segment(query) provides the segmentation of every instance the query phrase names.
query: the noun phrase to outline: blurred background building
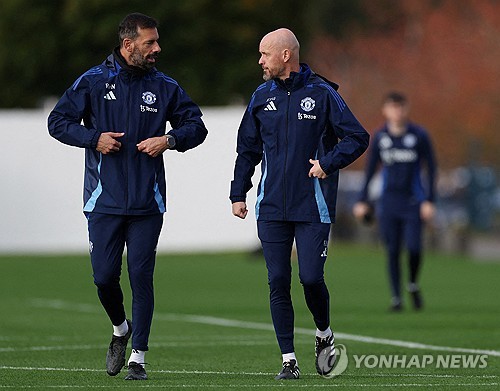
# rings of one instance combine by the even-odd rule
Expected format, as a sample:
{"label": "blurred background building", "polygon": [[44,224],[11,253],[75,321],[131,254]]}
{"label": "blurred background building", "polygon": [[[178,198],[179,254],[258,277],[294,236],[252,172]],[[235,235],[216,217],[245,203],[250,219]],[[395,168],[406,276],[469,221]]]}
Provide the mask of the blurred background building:
{"label": "blurred background building", "polygon": [[[202,195],[200,202],[213,211],[212,220],[222,216],[229,238],[208,235],[210,241],[222,244],[211,248],[243,246],[244,242],[230,237],[242,228],[230,221],[227,195],[234,156],[235,137],[239,119],[252,92],[262,82],[257,45],[264,34],[279,27],[288,27],[295,32],[302,46],[301,58],[318,73],[340,84],[340,92],[370,133],[381,124],[380,106],[382,96],[389,90],[400,90],[409,96],[414,120],[427,128],[433,138],[440,170],[438,216],[428,235],[430,244],[448,251],[470,251],[500,259],[500,251],[496,244],[500,229],[500,77],[500,0],[317,0],[309,2],[293,0],[176,0],[161,2],[147,2],[135,0],[57,0],[46,2],[31,0],[3,0],[0,4],[0,131],[4,137],[4,151],[0,156],[1,204],[7,211],[0,220],[0,251],[23,251],[30,239],[21,234],[38,235],[40,244],[49,230],[42,224],[26,224],[31,220],[51,218],[40,211],[51,208],[62,216],[66,207],[80,218],[81,180],[83,154],[52,141],[47,134],[45,119],[54,102],[82,72],[103,60],[117,43],[117,26],[125,14],[138,11],[158,18],[162,51],[158,68],[176,79],[204,109],[211,149],[201,148],[182,161],[192,166],[193,179],[199,172],[195,164],[204,164],[205,173],[222,190]],[[359,188],[364,158],[341,174],[341,192],[339,196],[339,221],[333,233],[341,238],[374,240],[376,227],[359,227],[350,216],[350,207]],[[171,199],[175,199],[178,186],[187,186],[172,171],[177,158],[172,156],[167,164]],[[71,202],[53,195],[68,189],[56,188],[59,176],[64,176],[72,198]],[[71,223],[53,218],[50,226],[61,225],[60,231],[71,229]],[[201,214],[199,235],[207,235],[210,225],[206,227]],[[179,201],[178,207],[179,220],[188,207]],[[68,178],[68,164],[74,164],[73,172],[76,178]],[[55,240],[52,246],[34,246],[40,250],[55,249]],[[85,223],[82,219],[83,235],[80,240],[85,245]],[[54,176],[53,182],[43,180],[43,175]],[[65,238],[61,237],[61,249],[66,251]],[[39,158],[48,165],[43,171]],[[16,221],[22,218],[25,228]]]}

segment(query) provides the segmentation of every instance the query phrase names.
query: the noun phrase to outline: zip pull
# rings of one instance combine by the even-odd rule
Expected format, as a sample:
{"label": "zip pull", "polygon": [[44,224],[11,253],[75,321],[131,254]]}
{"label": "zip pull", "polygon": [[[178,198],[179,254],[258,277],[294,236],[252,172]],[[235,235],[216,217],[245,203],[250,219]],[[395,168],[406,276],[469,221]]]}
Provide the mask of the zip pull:
{"label": "zip pull", "polygon": [[287,95],[290,96],[291,94],[290,90],[289,92],[288,90]]}

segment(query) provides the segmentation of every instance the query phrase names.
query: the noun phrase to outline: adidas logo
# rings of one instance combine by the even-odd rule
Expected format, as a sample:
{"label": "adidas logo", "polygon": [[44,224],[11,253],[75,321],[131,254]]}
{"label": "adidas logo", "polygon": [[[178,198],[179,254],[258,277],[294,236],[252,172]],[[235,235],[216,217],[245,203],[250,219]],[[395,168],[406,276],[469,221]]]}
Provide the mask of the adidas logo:
{"label": "adidas logo", "polygon": [[109,100],[115,100],[117,99],[114,93],[112,92],[114,91],[109,91],[104,97],[104,99]]}
{"label": "adidas logo", "polygon": [[270,101],[264,109],[264,111],[276,111],[277,109],[276,104],[275,106],[274,101]]}

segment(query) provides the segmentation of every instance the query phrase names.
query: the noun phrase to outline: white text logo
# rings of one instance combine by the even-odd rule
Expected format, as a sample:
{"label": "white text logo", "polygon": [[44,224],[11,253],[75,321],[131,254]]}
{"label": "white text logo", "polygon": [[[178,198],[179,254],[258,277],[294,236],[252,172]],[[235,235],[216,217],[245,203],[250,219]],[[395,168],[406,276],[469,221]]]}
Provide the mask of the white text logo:
{"label": "white text logo", "polygon": [[404,149],[392,148],[394,149],[389,149],[381,151],[380,154],[382,160],[385,164],[390,165],[394,163],[411,163],[417,161],[418,155],[416,151],[412,149]]}
{"label": "white text logo", "polygon": [[114,91],[109,91],[104,97],[104,99],[109,100],[116,100],[116,97],[114,93],[112,92]]}
{"label": "white text logo", "polygon": [[424,355],[420,356],[416,355],[359,355],[353,355],[356,368],[364,367],[369,369],[378,368],[401,368],[405,369],[414,368],[426,368],[428,367],[450,369],[467,368],[486,368],[488,355],[462,355],[454,354],[452,355],[439,355],[435,357],[431,355]]}
{"label": "white text logo", "polygon": [[157,108],[147,107],[149,106],[140,105],[140,108],[141,112],[152,112],[156,113],[158,110]]}
{"label": "white text logo", "polygon": [[321,255],[321,257],[327,257],[328,249],[328,241],[326,240],[324,240],[323,246],[324,244],[324,249]]}
{"label": "white text logo", "polygon": [[270,100],[272,101],[269,101],[269,102],[264,109],[264,111],[276,111],[277,109],[276,105],[275,105],[274,101]]}
{"label": "white text logo", "polygon": [[305,114],[298,112],[298,120],[306,119],[315,120],[317,119],[316,115]]}

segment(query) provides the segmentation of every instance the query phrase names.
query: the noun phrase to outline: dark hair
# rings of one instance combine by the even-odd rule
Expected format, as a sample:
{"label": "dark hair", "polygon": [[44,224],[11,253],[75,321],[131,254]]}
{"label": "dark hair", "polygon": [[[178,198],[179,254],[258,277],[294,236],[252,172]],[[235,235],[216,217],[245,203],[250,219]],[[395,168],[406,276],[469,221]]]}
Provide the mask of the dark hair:
{"label": "dark hair", "polygon": [[398,92],[390,92],[384,96],[383,103],[389,103],[389,102],[403,105],[407,103],[408,101],[407,97],[403,94]]}
{"label": "dark hair", "polygon": [[138,36],[138,28],[145,29],[155,28],[158,26],[158,22],[155,19],[143,14],[139,13],[131,13],[125,17],[119,25],[118,31],[119,39],[120,46],[122,46],[124,38],[135,40]]}

